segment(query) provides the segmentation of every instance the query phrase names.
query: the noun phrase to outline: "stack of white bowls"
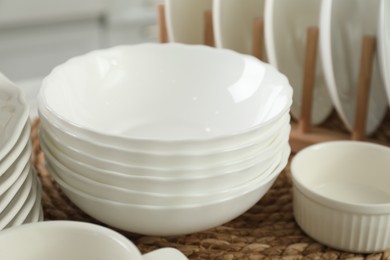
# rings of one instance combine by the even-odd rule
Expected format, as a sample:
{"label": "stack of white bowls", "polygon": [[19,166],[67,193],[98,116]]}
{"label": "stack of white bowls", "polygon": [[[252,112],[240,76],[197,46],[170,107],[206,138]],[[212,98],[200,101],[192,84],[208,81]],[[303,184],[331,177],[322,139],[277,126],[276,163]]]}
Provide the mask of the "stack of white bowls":
{"label": "stack of white bowls", "polygon": [[41,118],[41,129],[40,133],[42,148],[46,156],[47,168],[69,198],[81,209],[93,217],[111,226],[128,231],[151,235],[174,235],[196,232],[220,225],[242,214],[257,202],[269,189],[286,164],[290,153],[289,143],[290,123],[289,113],[292,100],[292,90],[286,78],[272,67],[252,57],[231,51],[201,46],[177,44],[142,44],[131,46],[120,46],[109,49],[96,51],[74,58],[55,68],[45,79],[39,94],[39,111]]}
{"label": "stack of white bowls", "polygon": [[0,230],[14,226],[18,226],[27,223],[39,221],[43,219],[43,213],[41,205],[41,186],[36,174],[30,162],[32,148],[30,139],[31,127],[29,116],[29,109],[21,90],[0,73]]}

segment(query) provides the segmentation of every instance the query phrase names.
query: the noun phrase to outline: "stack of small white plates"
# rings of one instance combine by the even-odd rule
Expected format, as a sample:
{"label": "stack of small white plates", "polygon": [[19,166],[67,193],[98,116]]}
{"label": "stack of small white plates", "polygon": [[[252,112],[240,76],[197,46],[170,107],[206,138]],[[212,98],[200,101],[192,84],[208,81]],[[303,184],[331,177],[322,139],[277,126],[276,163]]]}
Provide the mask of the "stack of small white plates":
{"label": "stack of small white plates", "polygon": [[40,183],[30,161],[32,150],[30,138],[31,125],[29,118],[29,109],[21,90],[8,80],[4,75],[0,74],[0,176],[0,230],[25,223],[36,222],[43,219],[41,204],[41,188]]}
{"label": "stack of small white plates", "polygon": [[73,202],[91,216],[109,225],[132,232],[153,235],[171,235],[191,233],[220,225],[242,214],[257,202],[268,190],[287,163],[290,152],[289,142],[290,122],[289,112],[292,100],[292,90],[286,77],[270,66],[252,57],[229,50],[222,50],[204,46],[177,44],[142,44],[131,46],[122,46],[93,52],[70,60],[54,69],[44,81],[39,94],[39,111],[41,118],[41,144],[46,157],[48,170]]}

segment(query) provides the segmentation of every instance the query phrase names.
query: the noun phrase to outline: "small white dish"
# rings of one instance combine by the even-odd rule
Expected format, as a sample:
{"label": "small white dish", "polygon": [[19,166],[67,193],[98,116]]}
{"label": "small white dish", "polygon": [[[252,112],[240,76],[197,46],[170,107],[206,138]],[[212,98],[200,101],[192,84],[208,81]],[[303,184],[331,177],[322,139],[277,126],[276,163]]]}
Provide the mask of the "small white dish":
{"label": "small white dish", "polygon": [[380,63],[380,67],[381,73],[388,98],[389,106],[390,104],[390,2],[387,0],[381,0],[380,3],[378,21],[378,55]]}
{"label": "small white dish", "polygon": [[212,0],[165,0],[165,5],[166,23],[168,38],[170,42],[184,43],[189,44],[204,44],[205,27],[204,16],[204,12],[212,9]]}
{"label": "small white dish", "polygon": [[[247,184],[244,191],[218,201],[186,206],[159,206],[141,205],[122,203],[105,199],[101,199],[87,194],[69,185],[57,177],[56,180],[62,189],[72,202],[85,212],[96,219],[104,223],[123,230],[148,235],[175,235],[192,233],[211,228],[222,224],[231,220],[243,213],[256,203],[270,188],[279,174],[287,164],[291,149],[287,146],[282,160],[275,170],[264,180],[259,183],[254,181]],[[48,164],[47,170],[55,179],[56,175]]]}
{"label": "small white dish", "polygon": [[110,229],[94,224],[71,221],[48,221],[28,224],[2,231],[0,234],[0,259],[25,260],[50,260],[55,259],[59,260],[78,259],[88,260],[103,259],[130,260],[128,259],[141,260],[186,260],[185,255],[173,248],[164,248],[142,255],[138,249],[132,242],[122,235]]}
{"label": "small white dish", "polygon": [[[378,27],[379,4],[379,0],[345,0],[341,1],[335,0],[322,0],[322,4],[320,18],[320,52],[322,60],[325,78],[329,89],[331,98],[337,111],[347,128],[351,131],[354,127],[357,96],[357,83],[359,78],[361,51],[363,40],[363,36],[368,35],[376,36]],[[378,55],[376,54],[373,62],[372,75],[370,86],[370,95],[368,98],[368,104],[367,119],[365,129],[365,133],[368,135],[372,134],[382,122],[388,107],[388,103],[386,95],[379,71]]]}
{"label": "small white dish", "polygon": [[[318,27],[319,23],[321,0],[265,0],[265,6],[264,19],[265,27],[264,31],[267,54],[269,62],[287,76],[294,90],[293,99],[293,103],[291,107],[291,114],[296,120],[301,116],[305,62],[306,40],[307,30],[311,27]],[[326,84],[320,60],[320,55],[318,55],[315,74],[315,81],[313,91],[313,103],[311,121],[314,125],[318,125],[326,120],[332,111],[333,107]]]}
{"label": "small white dish", "polygon": [[22,91],[19,87],[15,86],[12,82],[1,73],[0,74],[0,133],[2,133],[0,136],[0,161],[9,153],[17,142],[27,121],[29,117],[29,109]]}
{"label": "small white dish", "polygon": [[42,201],[41,203],[42,197],[42,187],[40,182],[39,179],[36,178],[37,184],[37,196],[34,204],[32,208],[26,217],[23,221],[24,224],[36,222],[44,220],[43,219],[43,214]]}
{"label": "small white dish", "polygon": [[264,8],[264,0],[248,0],[244,1],[230,0],[213,0],[213,25],[215,40],[215,44],[217,48],[224,48],[231,49],[244,54],[253,54],[253,30],[254,18],[263,18]]}
{"label": "small white dish", "polygon": [[293,157],[291,169],[293,183],[294,215],[299,226],[310,236],[321,243],[337,249],[348,251],[366,253],[382,251],[390,247],[390,192],[388,186],[390,179],[390,147],[371,143],[348,141],[336,141],[318,144],[306,148]]}

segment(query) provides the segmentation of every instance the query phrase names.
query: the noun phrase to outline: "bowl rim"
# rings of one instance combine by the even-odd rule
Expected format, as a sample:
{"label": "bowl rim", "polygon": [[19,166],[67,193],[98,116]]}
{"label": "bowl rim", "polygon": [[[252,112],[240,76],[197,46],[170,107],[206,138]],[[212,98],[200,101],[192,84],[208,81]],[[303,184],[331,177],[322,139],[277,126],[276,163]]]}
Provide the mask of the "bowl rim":
{"label": "bowl rim", "polygon": [[[286,76],[274,67],[250,55],[239,53],[229,49],[219,49],[204,45],[194,45],[179,43],[168,43],[164,44],[156,43],[139,43],[141,44],[125,45],[120,45],[108,48],[95,50],[89,52],[85,54],[73,57],[53,68],[51,72],[43,79],[41,87],[38,94],[38,111],[45,110],[64,124],[71,129],[77,129],[78,133],[82,132],[87,135],[95,137],[98,139],[115,139],[119,142],[146,142],[170,145],[179,143],[198,142],[207,142],[211,140],[217,140],[232,137],[230,136],[242,135],[262,128],[278,120],[285,114],[289,112],[292,102],[293,90]],[[168,140],[155,138],[131,137],[111,134],[79,124],[67,119],[62,115],[56,112],[48,103],[45,95],[45,91],[48,86],[47,82],[51,75],[65,65],[76,60],[87,56],[96,55],[109,51],[119,50],[131,47],[136,47],[139,46],[158,46],[200,49],[208,51],[230,53],[241,56],[244,59],[252,60],[277,74],[283,82],[282,87],[283,85],[283,91],[289,98],[277,115],[273,116],[272,118],[248,128],[232,133],[198,138],[192,138]]]}

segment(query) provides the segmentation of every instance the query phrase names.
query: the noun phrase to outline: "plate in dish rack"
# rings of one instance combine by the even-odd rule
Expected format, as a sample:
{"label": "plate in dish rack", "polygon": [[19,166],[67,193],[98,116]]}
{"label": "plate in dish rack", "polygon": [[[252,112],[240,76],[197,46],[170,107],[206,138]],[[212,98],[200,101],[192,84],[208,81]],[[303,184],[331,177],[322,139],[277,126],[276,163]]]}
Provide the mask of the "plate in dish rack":
{"label": "plate in dish rack", "polygon": [[[320,22],[320,36],[321,54],[325,76],[333,102],[340,116],[348,129],[352,130],[354,126],[357,94],[357,83],[359,76],[361,49],[364,35],[372,35],[376,36],[377,32],[379,7],[379,0],[372,0],[368,1],[364,0],[323,0],[321,9]],[[376,54],[373,63],[372,76],[371,80],[369,101],[365,133],[368,135],[374,132],[381,123],[387,109],[387,100],[382,81],[380,77],[378,59]]]}
{"label": "plate in dish rack", "polygon": [[166,22],[168,37],[170,42],[174,42],[190,44],[204,44],[204,29],[205,25],[204,20],[204,11],[212,9],[212,0],[165,0],[165,6]]}
{"label": "plate in dish rack", "polygon": [[253,25],[254,19],[263,17],[264,7],[264,0],[248,0],[244,1],[230,0],[213,0],[213,23],[216,47],[221,48],[228,48],[244,54],[252,54],[253,46]]}
{"label": "plate in dish rack", "polygon": [[8,154],[16,143],[28,119],[29,115],[29,110],[21,89],[16,86],[8,79],[4,75],[0,73],[0,162]]}
{"label": "plate in dish rack", "polygon": [[378,24],[379,24],[378,29],[378,51],[379,55],[380,67],[381,72],[388,98],[389,103],[390,105],[390,1],[386,0],[381,0],[380,7],[379,19]]}
{"label": "plate in dish rack", "polygon": [[[321,0],[298,0],[294,1],[288,0],[266,0],[265,5],[264,21],[265,25],[265,37],[266,49],[269,63],[278,68],[281,72],[287,76],[294,90],[293,101],[291,112],[292,116],[297,119],[301,113],[301,107],[305,61],[306,37],[307,28],[311,27],[318,26],[321,4]],[[317,58],[313,96],[312,115],[311,120],[313,124],[320,124],[329,116],[333,108],[324,77],[320,59]]]}

